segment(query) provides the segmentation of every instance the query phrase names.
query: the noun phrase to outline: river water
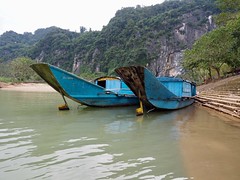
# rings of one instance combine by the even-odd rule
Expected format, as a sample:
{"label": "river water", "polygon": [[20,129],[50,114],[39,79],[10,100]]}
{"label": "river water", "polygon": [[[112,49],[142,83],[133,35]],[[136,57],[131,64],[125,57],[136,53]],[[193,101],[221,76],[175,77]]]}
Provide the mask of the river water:
{"label": "river water", "polygon": [[79,105],[69,101],[71,111],[58,111],[57,106],[63,102],[59,94],[52,92],[21,92],[0,90],[0,179],[7,180],[16,179],[20,180],[31,179],[70,179],[84,179],[88,180],[103,179],[151,179],[166,180],[170,179],[179,180],[193,179],[206,180],[222,179],[233,180],[240,179],[240,129],[229,124],[220,116],[194,105],[177,111],[169,111],[153,112],[140,117],[135,115],[135,107],[105,108],[92,108]]}

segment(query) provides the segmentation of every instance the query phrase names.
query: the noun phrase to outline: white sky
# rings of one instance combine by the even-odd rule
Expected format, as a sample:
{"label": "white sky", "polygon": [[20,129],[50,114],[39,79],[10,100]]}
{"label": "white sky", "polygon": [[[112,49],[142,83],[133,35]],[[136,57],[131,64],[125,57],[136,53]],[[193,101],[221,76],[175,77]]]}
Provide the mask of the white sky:
{"label": "white sky", "polygon": [[0,35],[7,31],[12,30],[18,33],[33,32],[40,28],[46,28],[52,26],[56,26],[63,29],[70,29],[68,30],[79,32],[80,26],[85,26],[88,31],[90,27],[93,30],[101,30],[104,25],[107,25],[111,18],[115,16],[116,11],[121,9],[123,7],[136,7],[136,5],[149,6],[157,4],[161,4],[165,0],[0,0]]}

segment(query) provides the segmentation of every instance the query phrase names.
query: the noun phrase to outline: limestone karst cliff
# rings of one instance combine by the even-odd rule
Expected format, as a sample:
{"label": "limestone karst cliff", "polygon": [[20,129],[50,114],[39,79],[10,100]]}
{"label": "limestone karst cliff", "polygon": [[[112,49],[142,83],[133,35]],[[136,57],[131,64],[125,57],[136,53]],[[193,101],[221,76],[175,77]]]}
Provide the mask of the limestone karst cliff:
{"label": "limestone karst cliff", "polygon": [[195,41],[205,33],[210,31],[215,28],[213,16],[219,12],[213,0],[168,0],[163,3],[152,6],[141,7],[141,6],[123,8],[117,12],[107,25],[103,27],[101,31],[90,31],[72,32],[55,27],[37,30],[34,34],[26,33],[22,35],[12,32],[7,32],[0,36],[0,62],[7,62],[17,57],[26,56],[39,62],[44,62],[52,64],[69,71],[79,74],[87,73],[90,74],[98,73],[103,74],[113,74],[115,68],[120,66],[137,65],[145,66],[154,72],[156,76],[165,75],[176,76],[182,72],[181,62],[184,50],[191,47]]}

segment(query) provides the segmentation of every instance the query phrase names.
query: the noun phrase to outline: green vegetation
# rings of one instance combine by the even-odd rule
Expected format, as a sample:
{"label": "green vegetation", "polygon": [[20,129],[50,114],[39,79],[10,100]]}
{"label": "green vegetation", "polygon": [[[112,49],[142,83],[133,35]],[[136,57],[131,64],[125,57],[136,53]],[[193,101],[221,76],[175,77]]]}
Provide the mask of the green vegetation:
{"label": "green vegetation", "polygon": [[[185,40],[176,37],[177,29],[181,35],[188,35],[185,30],[180,29],[184,24],[193,31],[198,30],[202,33],[212,30],[210,29],[206,30],[206,24],[210,15],[216,14],[220,13],[215,4],[215,0],[166,0],[164,3],[147,7],[140,7],[142,6],[124,8],[116,12],[116,15],[110,21],[108,25],[103,27],[102,31],[87,31],[85,27],[80,26],[80,33],[72,32],[55,27],[43,29],[39,29],[33,33],[18,34],[12,31],[6,32],[0,36],[0,69],[8,69],[0,72],[0,77],[9,77],[14,78],[19,81],[24,80],[27,76],[17,78],[17,74],[10,73],[13,60],[20,57],[26,57],[38,62],[45,62],[75,73],[84,77],[91,78],[100,75],[110,75],[114,74],[114,69],[120,66],[137,65],[148,66],[150,63],[153,67],[156,75],[159,75],[162,65],[171,59],[170,57],[173,53],[181,51],[191,47],[196,37]],[[236,47],[239,42],[235,42]],[[80,65],[75,67],[74,65]]]}
{"label": "green vegetation", "polygon": [[39,80],[39,77],[33,71],[29,66],[34,63],[34,61],[28,58],[22,57],[21,58],[17,58],[7,64],[0,63],[0,81],[5,82],[23,82]]}
{"label": "green vegetation", "polygon": [[211,80],[214,78],[218,79],[222,76],[231,71],[232,72],[236,71],[240,66],[240,0],[217,0],[218,6],[222,9],[222,13],[215,17],[215,18],[218,23],[218,28],[206,34],[199,39],[195,42],[192,48],[185,51],[183,65],[186,70],[188,70],[186,75],[196,81],[200,83],[207,80]]}

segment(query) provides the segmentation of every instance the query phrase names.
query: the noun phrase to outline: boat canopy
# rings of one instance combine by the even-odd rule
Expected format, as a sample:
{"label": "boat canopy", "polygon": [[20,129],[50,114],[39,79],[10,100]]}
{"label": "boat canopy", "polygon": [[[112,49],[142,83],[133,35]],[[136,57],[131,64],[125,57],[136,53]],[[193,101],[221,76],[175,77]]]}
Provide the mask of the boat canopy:
{"label": "boat canopy", "polygon": [[108,90],[117,89],[119,90],[121,87],[121,79],[117,77],[101,77],[94,80],[94,82],[95,84],[100,86]]}
{"label": "boat canopy", "polygon": [[166,88],[177,96],[180,97],[190,97],[196,95],[195,90],[196,92],[195,83],[186,80],[180,79],[182,78],[166,77],[157,77],[158,81],[160,81]]}
{"label": "boat canopy", "polygon": [[95,84],[104,88],[108,91],[110,91],[114,92],[118,94],[132,94],[132,93],[129,87],[124,83],[120,77],[119,77],[103,76],[105,77],[100,77],[94,80],[94,82]]}

